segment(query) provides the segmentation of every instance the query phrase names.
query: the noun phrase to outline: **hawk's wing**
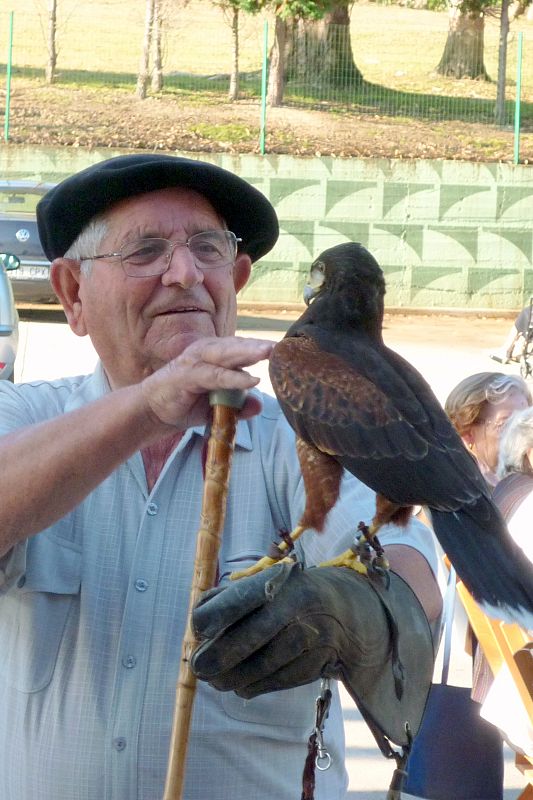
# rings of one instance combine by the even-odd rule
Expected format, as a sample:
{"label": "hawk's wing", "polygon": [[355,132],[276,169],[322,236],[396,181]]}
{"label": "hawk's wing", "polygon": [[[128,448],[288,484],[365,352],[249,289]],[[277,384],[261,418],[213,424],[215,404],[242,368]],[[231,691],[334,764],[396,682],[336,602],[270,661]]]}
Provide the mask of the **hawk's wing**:
{"label": "hawk's wing", "polygon": [[[286,337],[274,349],[270,362],[270,373],[273,387],[287,420],[300,437],[320,450],[334,456],[346,468],[378,492],[401,504],[455,505],[467,502],[484,490],[476,477],[476,470],[468,467],[473,462],[440,408],[434,418],[421,389],[421,401],[411,387],[383,354],[350,336],[349,350],[343,347],[342,336],[328,341],[328,349],[320,346],[313,332],[313,336],[301,335]],[[464,472],[474,475],[474,485],[470,485],[464,474],[458,479],[457,471]],[[330,347],[342,352],[331,352]],[[416,372],[410,367],[412,377]]]}

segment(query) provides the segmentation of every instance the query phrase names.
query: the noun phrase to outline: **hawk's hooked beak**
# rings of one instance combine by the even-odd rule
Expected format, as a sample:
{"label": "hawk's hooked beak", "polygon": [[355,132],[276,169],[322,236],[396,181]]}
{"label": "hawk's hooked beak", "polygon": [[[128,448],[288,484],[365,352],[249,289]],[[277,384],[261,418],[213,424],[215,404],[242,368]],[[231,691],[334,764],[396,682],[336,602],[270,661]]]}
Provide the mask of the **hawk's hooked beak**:
{"label": "hawk's hooked beak", "polygon": [[314,298],[319,291],[315,288],[314,288],[307,283],[304,288],[303,294],[303,298],[306,305],[309,306],[310,303]]}

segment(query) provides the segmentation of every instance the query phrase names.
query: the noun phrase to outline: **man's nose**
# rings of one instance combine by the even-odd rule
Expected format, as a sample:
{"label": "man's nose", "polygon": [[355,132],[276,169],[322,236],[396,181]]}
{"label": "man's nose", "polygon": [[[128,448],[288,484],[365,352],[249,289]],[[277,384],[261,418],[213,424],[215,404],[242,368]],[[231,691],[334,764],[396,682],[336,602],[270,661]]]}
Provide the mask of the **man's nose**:
{"label": "man's nose", "polygon": [[188,289],[192,288],[203,281],[203,273],[196,265],[192,254],[189,248],[186,244],[176,243],[171,252],[167,270],[163,274],[161,279],[164,285],[178,284],[183,288]]}

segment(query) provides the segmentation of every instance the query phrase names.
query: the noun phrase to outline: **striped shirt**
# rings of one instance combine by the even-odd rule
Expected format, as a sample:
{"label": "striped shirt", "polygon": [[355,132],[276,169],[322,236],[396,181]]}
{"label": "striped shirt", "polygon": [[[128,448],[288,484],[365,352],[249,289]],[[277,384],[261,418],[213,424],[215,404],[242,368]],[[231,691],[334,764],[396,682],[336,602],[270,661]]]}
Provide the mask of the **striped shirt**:
{"label": "striped shirt", "polygon": [[[203,428],[187,430],[149,494],[140,452],[131,457],[62,520],[16,547],[0,560],[0,798],[13,800],[160,800],[163,793],[180,649],[186,617],[203,484],[202,465]],[[201,682],[197,691],[186,775],[185,800],[227,800],[232,797],[253,800],[292,800],[300,794],[302,770],[319,688],[314,684],[245,701],[230,693],[219,693]],[[276,530],[293,528],[304,506],[304,492],[292,435],[274,399],[263,395],[264,409],[256,418],[239,422],[219,565],[221,580],[265,554]],[[4,381],[0,387],[0,434],[80,407],[110,391],[100,365],[92,376],[12,386]],[[315,564],[342,550],[352,539],[355,522],[373,516],[374,494],[350,475],[344,479],[342,501],[334,508],[322,537],[308,531],[298,543],[298,554],[307,565]],[[342,714],[336,690],[325,733],[334,764],[328,771],[317,774],[316,800],[342,800],[346,795]],[[408,543],[423,553],[435,571],[436,559],[431,536],[415,521],[404,532],[390,527],[381,538],[384,543]]]}

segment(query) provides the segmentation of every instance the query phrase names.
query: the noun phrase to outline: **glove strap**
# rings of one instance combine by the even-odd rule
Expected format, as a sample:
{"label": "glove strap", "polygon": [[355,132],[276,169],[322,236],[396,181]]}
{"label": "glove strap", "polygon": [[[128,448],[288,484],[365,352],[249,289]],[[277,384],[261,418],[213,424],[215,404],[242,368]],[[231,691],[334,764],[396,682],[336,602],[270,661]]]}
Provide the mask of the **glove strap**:
{"label": "glove strap", "polygon": [[403,665],[400,659],[398,644],[399,635],[398,626],[393,612],[386,598],[385,593],[386,589],[379,580],[369,580],[369,584],[379,598],[388,624],[390,637],[391,649],[391,662],[395,691],[398,700],[401,700],[403,693],[405,681],[405,677]]}
{"label": "glove strap", "polygon": [[393,751],[393,755],[396,761],[396,765],[386,797],[386,800],[401,800],[404,782],[407,776],[406,765],[410,749],[404,747],[401,752]]}
{"label": "glove strap", "polygon": [[321,692],[316,701],[315,727],[308,740],[308,752],[305,763],[302,778],[302,789],[301,800],[314,800],[315,778],[315,768],[324,771],[330,768],[331,762],[331,757],[324,745],[323,738],[323,730],[329,711],[332,695],[329,685],[329,679],[323,678],[321,682]]}

